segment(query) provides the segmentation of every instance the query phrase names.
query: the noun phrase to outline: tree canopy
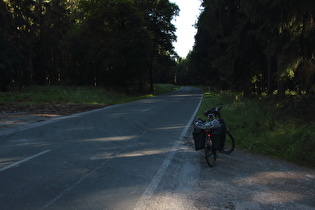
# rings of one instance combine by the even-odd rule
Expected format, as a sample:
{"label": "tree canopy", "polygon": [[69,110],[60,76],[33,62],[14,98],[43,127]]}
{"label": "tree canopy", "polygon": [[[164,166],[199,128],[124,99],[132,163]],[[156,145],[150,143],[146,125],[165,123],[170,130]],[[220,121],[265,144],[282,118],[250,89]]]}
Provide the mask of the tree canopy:
{"label": "tree canopy", "polygon": [[288,0],[238,0],[234,1],[224,0],[203,0],[202,4],[203,10],[196,25],[198,30],[195,39],[195,44],[192,52],[186,57],[185,68],[177,70],[179,77],[184,78],[180,75],[192,75],[184,81],[195,84],[203,84],[215,86],[221,89],[227,89],[239,91],[243,91],[245,95],[259,94],[263,92],[272,93],[276,91],[278,95],[284,95],[286,89],[294,90],[299,92],[315,94],[315,18],[314,14],[315,8],[315,2],[304,0],[300,1]]}
{"label": "tree canopy", "polygon": [[145,83],[150,83],[153,89],[153,82],[158,82],[160,78],[167,74],[175,63],[174,56],[177,56],[172,44],[176,39],[175,32],[176,28],[171,22],[174,17],[178,15],[179,9],[177,5],[166,0],[35,0],[5,0],[0,2],[0,88],[3,92],[10,86],[22,86],[36,84],[40,85],[49,84],[82,85],[115,86],[123,86],[127,91],[130,86],[138,85],[138,90],[143,90]]}

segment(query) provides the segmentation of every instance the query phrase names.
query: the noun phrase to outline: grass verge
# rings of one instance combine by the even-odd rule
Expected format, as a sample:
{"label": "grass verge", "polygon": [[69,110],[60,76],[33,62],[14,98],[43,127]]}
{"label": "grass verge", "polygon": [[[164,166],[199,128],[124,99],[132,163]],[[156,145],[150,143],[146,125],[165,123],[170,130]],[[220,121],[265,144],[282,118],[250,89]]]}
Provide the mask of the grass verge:
{"label": "grass verge", "polygon": [[[291,101],[280,101],[274,98],[255,98],[249,99],[243,98],[234,93],[229,92],[213,93],[205,92],[203,101],[197,117],[203,117],[203,112],[207,109],[215,106],[219,103],[223,103],[227,106],[222,109],[221,113],[229,129],[235,138],[237,147],[243,149],[253,152],[276,157],[303,165],[315,167],[315,122],[313,117],[314,113],[300,109],[302,103],[295,100],[296,104]],[[304,104],[306,107],[312,104]]]}
{"label": "grass verge", "polygon": [[0,104],[28,105],[48,103],[53,104],[96,104],[109,105],[123,103],[128,102],[161,94],[177,89],[178,87],[173,85],[167,84],[157,84],[154,86],[155,90],[155,94],[137,94],[127,95],[120,92],[109,90],[105,88],[89,87],[78,87],[56,86],[35,86],[27,88],[17,92],[0,92]]}

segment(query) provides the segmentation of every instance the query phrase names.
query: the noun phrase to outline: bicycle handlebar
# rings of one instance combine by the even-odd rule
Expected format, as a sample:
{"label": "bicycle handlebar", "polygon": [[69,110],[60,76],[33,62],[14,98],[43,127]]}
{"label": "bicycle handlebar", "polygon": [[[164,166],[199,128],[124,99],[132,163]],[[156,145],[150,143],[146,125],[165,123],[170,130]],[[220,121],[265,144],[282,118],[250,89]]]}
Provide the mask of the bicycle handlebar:
{"label": "bicycle handlebar", "polygon": [[213,107],[204,112],[204,115],[208,117],[208,118],[212,118],[216,116],[218,117],[222,117],[220,115],[220,111],[224,106],[225,105],[221,103],[217,105],[221,105],[217,107]]}

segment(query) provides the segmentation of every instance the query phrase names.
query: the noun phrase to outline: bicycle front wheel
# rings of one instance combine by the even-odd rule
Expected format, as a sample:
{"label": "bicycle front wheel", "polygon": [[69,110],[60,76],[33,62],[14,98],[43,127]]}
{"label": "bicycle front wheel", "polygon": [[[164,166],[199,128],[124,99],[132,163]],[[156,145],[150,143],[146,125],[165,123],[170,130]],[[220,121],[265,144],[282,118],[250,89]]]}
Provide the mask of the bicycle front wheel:
{"label": "bicycle front wheel", "polygon": [[208,140],[205,146],[205,156],[207,163],[209,167],[213,167],[215,163],[216,159],[216,150],[214,150],[211,144],[209,144]]}
{"label": "bicycle front wheel", "polygon": [[225,143],[223,150],[221,152],[225,154],[230,154],[235,148],[235,142],[234,138],[231,133],[227,130],[226,131],[226,135],[227,133]]}

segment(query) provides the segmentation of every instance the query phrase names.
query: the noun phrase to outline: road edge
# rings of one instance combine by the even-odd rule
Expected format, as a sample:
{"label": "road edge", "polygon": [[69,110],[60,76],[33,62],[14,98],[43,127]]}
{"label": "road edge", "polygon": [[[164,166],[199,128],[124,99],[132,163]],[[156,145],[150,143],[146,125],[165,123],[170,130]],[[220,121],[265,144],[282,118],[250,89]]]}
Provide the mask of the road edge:
{"label": "road edge", "polygon": [[196,108],[191,118],[183,130],[178,139],[174,144],[172,148],[170,153],[167,156],[160,167],[142,195],[141,197],[136,204],[134,210],[138,210],[147,209],[148,204],[152,197],[162,178],[173,158],[179,146],[187,135],[190,130],[193,121],[201,105],[203,98],[203,92],[201,92],[201,95],[199,103]]}

